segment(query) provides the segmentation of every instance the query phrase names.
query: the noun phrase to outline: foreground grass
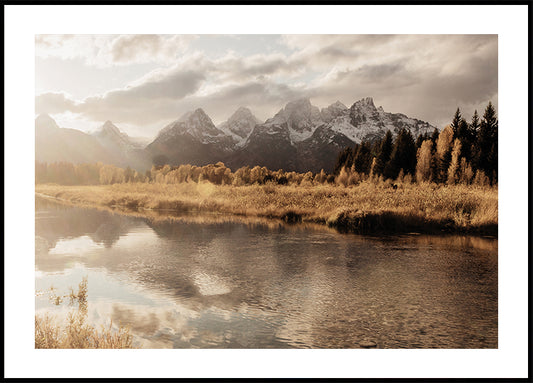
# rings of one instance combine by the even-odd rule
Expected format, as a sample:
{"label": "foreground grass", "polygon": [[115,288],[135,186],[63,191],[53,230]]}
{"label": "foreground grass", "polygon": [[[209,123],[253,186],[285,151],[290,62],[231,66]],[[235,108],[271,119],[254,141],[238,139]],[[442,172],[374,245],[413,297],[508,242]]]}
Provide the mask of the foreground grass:
{"label": "foreground grass", "polygon": [[99,330],[86,323],[87,317],[87,279],[84,279],[79,285],[78,293],[71,292],[68,296],[53,296],[53,302],[58,305],[62,302],[63,298],[69,298],[72,304],[77,304],[77,310],[69,312],[65,325],[64,325],[46,314],[35,316],[35,349],[44,349],[116,349],[133,348],[133,337],[130,332],[129,328],[120,326],[117,330],[112,329],[112,324]]}
{"label": "foreground grass", "polygon": [[412,184],[404,183],[393,189],[389,184],[364,181],[356,186],[346,187],[330,185],[298,186],[261,185],[239,186],[188,183],[174,184],[134,183],[94,186],[35,185],[37,193],[63,200],[71,203],[97,207],[116,207],[136,210],[141,213],[145,209],[169,210],[181,213],[195,213],[214,212],[244,216],[276,218],[289,222],[310,222],[324,224],[345,231],[361,233],[422,232],[426,233],[443,232],[458,232],[497,235],[498,215],[498,188],[458,185]]}

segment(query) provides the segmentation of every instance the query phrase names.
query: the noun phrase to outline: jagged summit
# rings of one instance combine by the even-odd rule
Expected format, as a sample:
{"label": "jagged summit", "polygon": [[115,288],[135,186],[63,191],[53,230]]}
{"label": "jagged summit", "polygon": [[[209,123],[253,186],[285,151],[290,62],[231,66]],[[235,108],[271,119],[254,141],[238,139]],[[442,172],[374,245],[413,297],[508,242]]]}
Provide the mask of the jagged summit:
{"label": "jagged summit", "polygon": [[312,105],[309,98],[301,98],[289,102],[271,119],[267,120],[267,123],[271,122],[274,123],[282,123],[294,119],[310,117],[314,113],[315,115],[319,108]]}
{"label": "jagged summit", "polygon": [[330,105],[330,107],[332,107],[342,109],[347,109],[347,107],[341,102],[337,100],[336,102]]}
{"label": "jagged summit", "polygon": [[301,107],[308,107],[312,105],[309,98],[307,97],[303,97],[298,99],[292,100],[290,101],[286,104],[285,109],[289,109]]}
{"label": "jagged summit", "polygon": [[292,142],[300,142],[312,135],[314,128],[323,122],[322,119],[319,108],[311,104],[309,98],[302,98],[288,102],[285,107],[280,110],[273,118],[269,119],[265,122],[265,125],[284,125],[288,128]]}
{"label": "jagged summit", "polygon": [[372,107],[370,108],[375,108],[374,102],[372,97],[365,97],[367,98],[363,98],[360,100],[355,102],[354,105]]}
{"label": "jagged summit", "polygon": [[345,113],[348,109],[344,104],[339,101],[336,101],[336,102],[321,110],[321,112],[322,120],[326,123],[328,123],[337,117]]}
{"label": "jagged summit", "polygon": [[257,123],[261,123],[260,122],[253,114],[249,108],[245,107],[239,107],[230,117],[226,122],[234,122],[242,120],[252,120]]}
{"label": "jagged summit", "polygon": [[179,135],[184,135],[186,134],[191,136],[203,143],[209,143],[213,141],[213,138],[220,137],[225,137],[224,132],[217,128],[216,128],[211,119],[202,108],[197,108],[196,110],[188,112],[183,115],[177,120],[169,124],[163,129],[160,132],[156,139],[157,140],[163,140],[167,138]]}
{"label": "jagged summit", "polygon": [[177,121],[181,122],[183,121],[194,120],[201,121],[207,123],[212,122],[210,118],[202,108],[198,108],[193,111],[189,111],[183,114]]}
{"label": "jagged summit", "polygon": [[219,129],[223,131],[227,134],[232,136],[236,142],[237,145],[242,144],[244,139],[248,137],[255,125],[259,124],[260,122],[252,113],[247,107],[243,107],[241,106],[232,114],[228,120],[219,125]]}
{"label": "jagged summit", "polygon": [[241,106],[236,110],[230,118],[230,119],[235,118],[239,116],[246,116],[253,115],[251,111],[248,107]]}
{"label": "jagged summit", "polygon": [[433,131],[434,127],[426,122],[397,113],[386,113],[380,105],[377,109],[371,96],[356,100],[349,108],[339,100],[322,109],[312,105],[310,98],[298,98],[287,103],[274,116],[261,123],[248,108],[240,106],[226,121],[215,127],[208,115],[200,108],[184,114],[180,119],[166,126],[159,135],[147,148],[151,158],[161,158],[169,164],[203,164],[221,161],[234,168],[257,165],[301,171],[318,171],[322,168],[331,170],[336,154],[345,147],[367,140],[376,140],[382,138],[389,129],[395,135],[403,128],[409,130],[414,137]]}

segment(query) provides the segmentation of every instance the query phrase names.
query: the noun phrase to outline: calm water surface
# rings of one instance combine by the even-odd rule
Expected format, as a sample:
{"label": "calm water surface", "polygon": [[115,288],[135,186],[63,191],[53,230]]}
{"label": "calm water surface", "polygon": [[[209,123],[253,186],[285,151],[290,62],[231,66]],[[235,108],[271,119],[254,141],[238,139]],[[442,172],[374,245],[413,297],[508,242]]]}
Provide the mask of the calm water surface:
{"label": "calm water surface", "polygon": [[89,321],[96,326],[112,321],[130,326],[137,345],[147,348],[359,348],[367,341],[375,342],[378,348],[497,348],[497,240],[462,236],[424,236],[418,235],[373,237],[338,233],[332,230],[300,225],[287,226],[273,221],[231,222],[218,217],[163,220],[152,220],[91,209],[66,206],[37,197],[36,210],[36,312],[63,318],[72,308],[66,303],[54,306],[45,293],[53,286],[57,293],[68,293],[70,286],[75,289],[84,276],[88,276]]}

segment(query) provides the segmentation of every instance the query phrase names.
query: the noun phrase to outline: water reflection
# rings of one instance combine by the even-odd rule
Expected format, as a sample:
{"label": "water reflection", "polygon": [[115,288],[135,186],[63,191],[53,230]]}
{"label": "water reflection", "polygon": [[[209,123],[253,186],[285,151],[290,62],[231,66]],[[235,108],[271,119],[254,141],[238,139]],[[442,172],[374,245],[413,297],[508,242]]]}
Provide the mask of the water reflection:
{"label": "water reflection", "polygon": [[[298,347],[325,348],[357,348],[366,339],[383,348],[497,348],[497,240],[459,236],[438,237],[422,235],[375,237],[342,234],[314,227],[292,226],[270,221],[266,225],[257,220],[233,222],[227,218],[176,217],[172,220],[146,219],[90,209],[63,206],[50,201],[39,201],[36,208],[36,285],[43,290],[52,285],[64,289],[77,285],[84,274],[89,276],[89,306],[94,323],[110,318],[116,323],[130,324],[137,340],[143,342],[144,347],[275,348]],[[36,309],[51,311],[57,309],[40,297],[36,299]]]}

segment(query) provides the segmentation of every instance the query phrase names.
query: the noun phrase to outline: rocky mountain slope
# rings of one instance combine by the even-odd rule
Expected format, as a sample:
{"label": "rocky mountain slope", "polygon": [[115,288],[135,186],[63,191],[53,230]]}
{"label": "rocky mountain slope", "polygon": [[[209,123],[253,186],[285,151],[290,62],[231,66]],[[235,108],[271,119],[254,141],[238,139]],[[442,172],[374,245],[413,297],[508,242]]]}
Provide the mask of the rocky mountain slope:
{"label": "rocky mountain slope", "polygon": [[395,135],[402,128],[409,129],[415,138],[419,135],[433,132],[434,128],[429,123],[400,114],[386,113],[382,107],[376,108],[372,98],[365,98],[356,102],[349,108],[338,101],[322,110],[311,104],[309,99],[302,99],[291,101],[271,118],[260,124],[248,108],[239,108],[227,121],[216,127],[202,109],[198,109],[164,128],[154,142],[147,147],[155,163],[169,163],[175,165],[185,163],[200,165],[221,161],[233,169],[243,166],[252,166],[259,165],[274,169],[317,172],[321,169],[331,172],[337,153],[344,148],[365,140],[381,139],[389,129]]}
{"label": "rocky mountain slope", "polygon": [[199,108],[192,112],[188,112],[179,119],[171,123],[162,129],[154,141],[148,145],[145,149],[155,165],[160,165],[168,163],[174,165],[181,164],[204,165],[217,162],[227,158],[236,144],[234,138],[216,127],[211,120],[203,110]]}
{"label": "rocky mountain slope", "polygon": [[225,134],[230,136],[234,139],[236,147],[241,147],[249,136],[256,125],[260,124],[260,122],[252,113],[248,108],[240,107],[229,119],[218,126]]}
{"label": "rocky mountain slope", "polygon": [[153,165],[169,165],[190,164],[199,166],[221,161],[234,170],[243,166],[266,166],[272,170],[283,169],[289,171],[332,171],[338,151],[362,141],[382,138],[389,129],[395,135],[403,128],[408,129],[415,138],[422,134],[432,133],[435,127],[426,122],[397,113],[389,113],[375,106],[372,98],[363,98],[349,107],[338,101],[321,110],[311,104],[310,99],[299,99],[290,102],[271,118],[263,122],[259,121],[248,108],[241,107],[230,116],[228,120],[216,126],[202,108],[191,111],[164,127],[153,141],[143,148],[139,142],[122,132],[110,120],[90,135],[76,130],[59,128],[49,116],[39,116],[36,121],[36,159],[42,161],[101,162],[127,166],[141,170],[148,169]]}

